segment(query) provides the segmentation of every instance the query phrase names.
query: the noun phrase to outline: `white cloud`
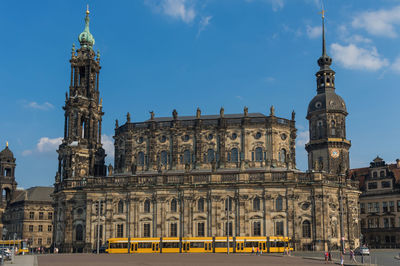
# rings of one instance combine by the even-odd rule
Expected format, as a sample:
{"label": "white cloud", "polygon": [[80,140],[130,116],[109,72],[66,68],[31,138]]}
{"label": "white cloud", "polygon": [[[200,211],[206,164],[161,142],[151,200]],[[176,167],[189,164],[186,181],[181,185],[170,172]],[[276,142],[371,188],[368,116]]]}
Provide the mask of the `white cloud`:
{"label": "white cloud", "polygon": [[61,143],[62,142],[62,138],[60,137],[51,139],[51,138],[46,137],[42,137],[39,141],[36,146],[37,151],[41,153],[54,152],[56,151],[58,147]]}
{"label": "white cloud", "polygon": [[24,150],[22,153],[23,156],[28,156],[34,154],[51,154],[55,153],[58,147],[61,143],[62,142],[62,138],[61,137],[55,138],[41,137],[43,138],[40,138],[34,150]]}
{"label": "white cloud", "polygon": [[310,39],[314,39],[321,36],[322,32],[322,26],[317,26],[313,27],[309,25],[307,25],[306,28],[306,32],[308,36]]}
{"label": "white cloud", "polygon": [[303,146],[307,143],[309,142],[309,131],[307,130],[303,130],[305,131],[300,131],[297,136],[296,141],[297,139],[296,144],[297,147]]}
{"label": "white cloud", "polygon": [[205,29],[210,23],[211,18],[212,20],[212,16],[205,16],[207,17],[202,17],[199,23],[199,28],[198,32],[197,37],[199,37],[200,33],[205,30]]}
{"label": "white cloud", "polygon": [[107,159],[109,160],[113,160],[114,158],[114,141],[112,137],[104,134],[102,136],[102,141],[103,147],[107,155]]}
{"label": "white cloud", "polygon": [[49,110],[54,108],[55,107],[51,104],[52,103],[46,102],[42,104],[36,103],[38,102],[32,101],[34,102],[30,102],[25,105],[26,108],[38,109],[41,110]]}
{"label": "white cloud", "polygon": [[332,43],[331,47],[333,58],[343,65],[345,68],[375,71],[389,65],[387,58],[381,58],[377,51],[376,47],[372,47],[369,49],[358,47],[354,44],[345,45],[343,46],[337,43]]}
{"label": "white cloud", "polygon": [[365,30],[372,35],[388,37],[392,38],[397,37],[397,33],[395,29],[395,25],[400,25],[400,6],[398,6],[387,10],[383,9],[375,11],[369,11],[363,12],[355,16],[352,22],[352,26],[355,28],[360,28]]}
{"label": "white cloud", "polygon": [[145,0],[145,3],[153,9],[154,11],[162,13],[175,19],[181,20],[186,23],[191,23],[195,19],[196,15],[195,7],[194,6],[193,1],[187,0]]}
{"label": "white cloud", "polygon": [[284,0],[268,0],[272,6],[272,10],[275,12],[276,12],[284,7]]}
{"label": "white cloud", "polygon": [[358,34],[350,34],[350,33],[346,25],[340,25],[338,28],[339,38],[345,42],[348,43],[365,43],[367,44],[372,43],[372,40]]}

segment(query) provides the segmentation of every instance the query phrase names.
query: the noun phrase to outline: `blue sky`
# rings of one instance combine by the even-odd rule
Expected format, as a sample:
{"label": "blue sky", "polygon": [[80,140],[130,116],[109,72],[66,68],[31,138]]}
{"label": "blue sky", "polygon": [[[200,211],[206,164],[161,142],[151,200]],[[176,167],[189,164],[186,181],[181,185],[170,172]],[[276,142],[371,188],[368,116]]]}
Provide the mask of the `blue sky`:
{"label": "blue sky", "polygon": [[[308,123],[305,118],[308,103],[316,93],[315,73],[318,69],[317,60],[321,53],[321,35],[320,0],[144,0],[111,2],[107,1],[2,1],[0,7],[1,57],[0,70],[0,148],[7,141],[17,160],[16,181],[24,188],[37,185],[52,185],[57,167],[56,149],[63,133],[63,112],[61,108],[69,85],[70,66],[69,62],[72,43],[79,45],[77,37],[83,29],[86,4],[90,5],[91,16],[90,29],[96,40],[95,49],[101,52],[100,86],[105,114],[103,121],[103,140],[108,155],[108,162],[113,161],[112,140],[115,118],[124,123],[126,113],[130,111],[133,122],[147,119],[151,110],[158,116],[169,116],[175,107],[180,115],[193,115],[199,106],[204,114],[216,114],[222,105],[227,113],[241,113],[246,105],[250,111],[268,114],[270,106],[274,105],[278,116],[289,118],[292,110],[296,111],[298,133],[297,148],[297,165],[304,171],[307,167],[304,146],[308,137]],[[400,137],[399,109],[400,49],[400,0],[325,0],[328,53],[333,59],[332,67],[336,72],[336,92],[346,100],[349,115],[347,121],[347,137],[352,141],[351,168],[366,166],[378,154],[390,163],[399,157]]]}

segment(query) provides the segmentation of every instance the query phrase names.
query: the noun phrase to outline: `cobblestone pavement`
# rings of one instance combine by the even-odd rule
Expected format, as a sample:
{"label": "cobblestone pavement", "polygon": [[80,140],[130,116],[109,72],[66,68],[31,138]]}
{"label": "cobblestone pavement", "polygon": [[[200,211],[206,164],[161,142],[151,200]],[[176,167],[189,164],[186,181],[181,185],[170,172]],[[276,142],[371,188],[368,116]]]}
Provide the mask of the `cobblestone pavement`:
{"label": "cobblestone pavement", "polygon": [[226,266],[241,265],[251,266],[256,265],[276,265],[283,266],[288,265],[292,266],[313,265],[320,265],[325,263],[320,261],[303,259],[298,257],[286,257],[270,255],[263,255],[259,256],[248,254],[167,254],[98,254],[53,254],[51,255],[38,255],[38,266],[93,266],[111,266],[134,265],[178,265],[205,265],[209,266],[216,265],[220,266],[222,265]]}

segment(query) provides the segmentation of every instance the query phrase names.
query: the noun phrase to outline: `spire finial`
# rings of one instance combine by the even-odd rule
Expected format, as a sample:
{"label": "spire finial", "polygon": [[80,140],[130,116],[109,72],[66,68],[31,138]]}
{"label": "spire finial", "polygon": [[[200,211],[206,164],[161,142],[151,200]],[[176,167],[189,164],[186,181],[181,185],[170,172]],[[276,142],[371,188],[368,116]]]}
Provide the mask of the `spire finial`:
{"label": "spire finial", "polygon": [[8,141],[6,141],[6,146],[8,149],[9,143],[8,145]]}
{"label": "spire finial", "polygon": [[86,14],[89,15],[90,11],[89,13],[89,4],[87,4]]}
{"label": "spire finial", "polygon": [[90,12],[89,11],[89,7],[87,4],[87,7],[85,19],[85,27],[83,32],[79,35],[78,39],[82,47],[89,47],[91,50],[95,42],[93,35],[90,33],[89,26],[90,19],[89,16]]}
{"label": "spire finial", "polygon": [[322,20],[322,55],[324,56],[326,55],[326,51],[325,36],[325,10],[322,8],[321,12],[320,12]]}

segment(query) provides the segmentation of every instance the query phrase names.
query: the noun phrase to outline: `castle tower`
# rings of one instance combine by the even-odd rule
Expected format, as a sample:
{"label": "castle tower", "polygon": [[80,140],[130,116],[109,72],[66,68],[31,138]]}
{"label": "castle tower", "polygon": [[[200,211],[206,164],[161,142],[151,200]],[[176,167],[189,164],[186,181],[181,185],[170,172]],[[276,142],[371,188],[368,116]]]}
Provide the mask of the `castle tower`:
{"label": "castle tower", "polygon": [[0,186],[2,197],[0,202],[2,207],[4,208],[9,200],[11,200],[13,193],[16,189],[17,184],[15,180],[15,169],[16,165],[14,156],[12,152],[9,148],[7,142],[5,147],[0,153]]}
{"label": "castle tower", "polygon": [[318,59],[318,63],[320,70],[316,73],[317,87],[317,95],[311,101],[308,107],[307,118],[309,121],[310,142],[306,144],[306,149],[308,153],[308,166],[310,170],[319,171],[323,171],[333,174],[343,174],[349,167],[349,149],[351,145],[350,141],[346,139],[346,120],[347,112],[345,102],[335,91],[335,72],[329,67],[332,63],[332,59],[327,55],[325,42],[324,19],[324,15],[322,15],[322,56]]}
{"label": "castle tower", "polygon": [[59,162],[58,171],[56,177],[56,184],[65,179],[80,179],[86,176],[103,176],[107,173],[104,161],[106,155],[101,143],[101,126],[103,113],[102,110],[102,102],[99,96],[99,86],[100,56],[98,51],[96,57],[93,47],[95,40],[89,30],[89,12],[87,9],[85,20],[85,28],[78,38],[81,47],[76,51],[74,44],[70,61],[71,67],[71,77],[69,91],[66,95],[64,110],[65,110],[65,116],[64,139],[58,150],[59,158]]}

